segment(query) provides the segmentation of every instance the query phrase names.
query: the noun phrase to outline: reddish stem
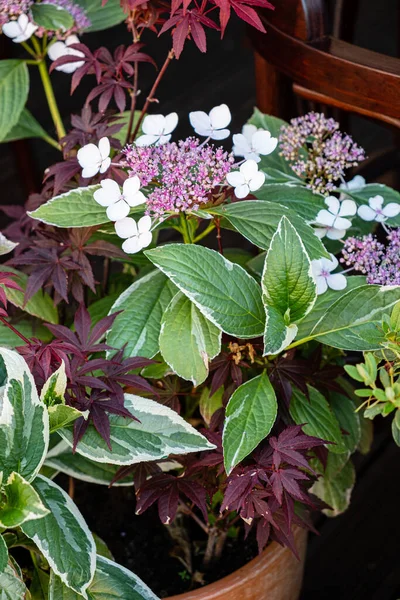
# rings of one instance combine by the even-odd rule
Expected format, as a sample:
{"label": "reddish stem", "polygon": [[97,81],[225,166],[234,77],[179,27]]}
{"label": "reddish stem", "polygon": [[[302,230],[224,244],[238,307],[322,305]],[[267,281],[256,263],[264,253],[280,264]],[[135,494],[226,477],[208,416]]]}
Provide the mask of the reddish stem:
{"label": "reddish stem", "polygon": [[218,249],[220,254],[223,255],[222,239],[221,234],[220,219],[218,218],[216,218],[214,219],[216,228],[218,245]]}
{"label": "reddish stem", "polygon": [[148,96],[144,105],[132,136],[132,141],[136,138],[138,132],[149,105],[151,101],[153,101],[158,86],[162,79],[170,63],[174,57],[174,52],[172,48],[168,54],[166,59],[158,75]]}
{"label": "reddish stem", "polygon": [[130,140],[133,126],[137,95],[138,85],[138,69],[139,63],[135,60],[134,67],[135,71],[134,72],[134,85],[131,102],[130,116],[128,126],[127,134],[125,144],[129,144]]}
{"label": "reddish stem", "polygon": [[21,333],[12,325],[7,321],[4,317],[0,316],[0,321],[5,325],[23,341],[27,344],[30,344],[30,340],[28,339]]}

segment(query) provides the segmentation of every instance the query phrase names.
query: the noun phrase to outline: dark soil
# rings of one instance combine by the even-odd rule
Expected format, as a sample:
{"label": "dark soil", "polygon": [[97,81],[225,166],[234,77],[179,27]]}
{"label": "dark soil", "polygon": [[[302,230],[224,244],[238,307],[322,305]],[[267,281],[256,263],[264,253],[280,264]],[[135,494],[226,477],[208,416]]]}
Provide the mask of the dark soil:
{"label": "dark soil", "polygon": [[[74,499],[87,522],[90,529],[105,541],[117,562],[128,568],[137,575],[161,598],[185,592],[200,585],[193,584],[183,564],[173,556],[176,547],[167,529],[159,520],[156,509],[152,508],[140,516],[135,516],[135,495],[132,487],[117,487],[109,489],[103,486],[98,486],[76,481]],[[220,562],[204,574],[201,562],[201,549],[204,545],[204,534],[196,526],[191,532],[196,541],[193,545],[193,570],[203,574],[205,584],[214,582],[235,571],[257,555],[257,549],[254,538],[250,535],[248,540],[238,539],[228,539]]]}

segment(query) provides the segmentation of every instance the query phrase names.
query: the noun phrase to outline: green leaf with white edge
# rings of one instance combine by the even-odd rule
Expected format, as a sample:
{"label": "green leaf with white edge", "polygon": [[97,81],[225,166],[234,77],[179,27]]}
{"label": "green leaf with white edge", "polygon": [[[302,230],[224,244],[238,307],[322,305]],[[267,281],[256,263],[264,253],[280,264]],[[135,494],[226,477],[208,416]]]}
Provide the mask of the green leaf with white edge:
{"label": "green leaf with white edge", "polygon": [[390,314],[392,308],[400,298],[400,286],[389,286],[363,285],[343,294],[326,312],[319,320],[305,339],[315,339],[320,342],[341,349],[351,351],[359,351],[378,350],[384,340],[384,336],[380,323],[384,314]]}
{"label": "green leaf with white edge", "polygon": [[331,479],[323,476],[319,478],[317,482],[309,490],[332,508],[323,510],[326,515],[332,517],[336,516],[344,512],[349,507],[351,495],[355,482],[355,470],[351,461],[348,461],[341,471]]}
{"label": "green leaf with white edge", "polygon": [[[130,394],[125,394],[124,407],[140,421],[132,420],[116,415],[109,415],[110,427],[111,451],[102,437],[98,434],[93,425],[89,425],[84,437],[79,443],[76,452],[96,462],[124,465],[167,458],[170,454],[183,454],[214,449],[214,445],[198,432],[173,410],[154,401]],[[57,432],[73,447],[73,427],[68,427]]]}
{"label": "green leaf with white edge", "polygon": [[116,293],[112,293],[94,302],[88,307],[88,311],[90,315],[92,324],[93,326],[103,318],[108,315],[113,305],[118,298],[120,294]]}
{"label": "green leaf with white edge", "polygon": [[91,26],[85,31],[90,32],[99,31],[108,29],[122,22],[126,19],[126,15],[122,9],[119,0],[109,0],[103,5],[99,4],[97,0],[76,0],[76,3],[85,9],[87,15],[91,22]]}
{"label": "green leaf with white edge", "polygon": [[24,60],[10,59],[0,61],[0,104],[1,108],[0,115],[0,141],[4,141],[8,133],[18,122],[22,111],[26,103],[29,90],[29,77],[27,65]]}
{"label": "green leaf with white edge", "polygon": [[209,363],[221,350],[221,331],[203,316],[198,308],[183,293],[178,292],[166,309],[162,318],[159,342],[161,354],[167,363],[179,377],[192,382],[194,386],[200,385],[207,378],[209,371]]}
{"label": "green leaf with white edge", "polygon": [[329,405],[325,397],[317,390],[311,386],[308,386],[309,398],[307,398],[301,391],[294,387],[290,405],[290,413],[293,419],[296,424],[304,424],[303,431],[308,435],[317,437],[333,443],[327,446],[330,452],[341,454],[347,451],[339,423]]}
{"label": "green leaf with white edge", "polygon": [[226,408],[226,415],[223,434],[224,463],[226,472],[229,474],[237,464],[247,457],[270,432],[275,422],[277,414],[277,402],[274,390],[266,372],[243,384],[233,393]]}
{"label": "green leaf with white edge", "polygon": [[56,196],[35,210],[27,213],[32,218],[47,224],[63,228],[84,227],[89,227],[106,223],[110,221],[106,213],[106,208],[98,204],[94,199],[93,194],[101,186],[97,185],[91,185],[91,186],[74,189],[60,195]]}
{"label": "green leaf with white edge", "polygon": [[22,476],[14,471],[9,477],[3,488],[5,497],[0,509],[0,527],[9,528],[14,528],[19,526],[29,520],[43,517],[49,513],[48,509],[44,506],[39,496],[31,484],[26,481]]}
{"label": "green leaf with white edge", "polygon": [[48,407],[60,404],[65,404],[65,400],[64,396],[67,385],[67,379],[64,360],[62,360],[59,368],[53,373],[51,375],[44,384],[40,396],[41,401]]}
{"label": "green leaf with white edge", "polygon": [[[58,324],[58,313],[57,309],[54,305],[53,301],[49,295],[41,290],[35,293],[29,301],[25,305],[24,296],[24,291],[21,291],[9,288],[3,287],[6,293],[7,299],[10,303],[22,309],[27,313],[49,323]],[[25,290],[27,285],[28,277],[27,275],[7,265],[0,265],[0,272],[9,272],[18,275],[14,279],[23,290]]]}
{"label": "green leaf with white edge", "polygon": [[153,357],[153,360],[158,362],[156,362],[143,368],[140,373],[143,377],[153,379],[162,379],[168,375],[173,374],[173,370],[171,368],[163,359],[160,353],[159,353]]}
{"label": "green leaf with white edge", "polygon": [[306,315],[298,325],[298,338],[301,339],[309,336],[314,327],[319,321],[329,310],[332,305],[345,293],[347,293],[366,284],[366,278],[363,276],[347,276],[347,286],[345,290],[337,291],[329,288],[325,293],[318,296],[311,312]]}
{"label": "green leaf with white edge", "polygon": [[[130,571],[124,567],[107,558],[97,555],[96,570],[93,580],[87,591],[88,600],[159,600],[147,586],[146,584]],[[81,600],[78,596],[65,587],[61,581],[52,574],[51,576],[49,590],[49,600]]]}
{"label": "green leaf with white edge", "polygon": [[31,10],[35,23],[46,30],[55,31],[60,30],[63,32],[73,27],[74,23],[74,19],[70,12],[57,5],[37,3],[37,4],[32,5]]}
{"label": "green leaf with white edge", "polygon": [[87,419],[88,411],[83,412],[78,410],[74,407],[63,404],[57,404],[49,407],[48,409],[49,421],[50,433],[53,433],[69,425],[79,418],[83,417]]}
{"label": "green leaf with white edge", "polygon": [[111,328],[107,334],[107,343],[114,348],[124,348],[124,357],[139,356],[151,358],[159,351],[159,338],[162,315],[177,291],[167,277],[155,269],[136,281],[124,291],[111,308],[110,314],[115,312],[122,311],[116,318]]}
{"label": "green leaf with white edge", "polygon": [[8,548],[4,538],[0,533],[0,574],[3,573],[7,566],[8,562]]}
{"label": "green leaf with white edge", "polygon": [[329,396],[329,404],[338,421],[342,431],[344,431],[343,440],[346,447],[349,451],[351,453],[355,452],[361,440],[361,432],[360,415],[356,411],[356,407],[353,401],[349,397],[337,392],[331,392]]}
{"label": "green leaf with white edge", "polygon": [[48,572],[43,570],[39,566],[35,566],[30,587],[31,600],[48,600],[48,589],[50,578]]}
{"label": "green leaf with white edge", "polygon": [[[279,138],[281,127],[288,123],[274,116],[264,114],[255,107],[254,113],[247,123],[255,125],[258,128],[270,131],[272,137],[276,137]],[[295,175],[288,162],[284,158],[279,155],[279,145],[271,154],[264,156],[260,156],[261,160],[258,167],[262,170],[266,168],[274,168],[279,170],[282,172],[291,174],[293,176]]]}
{"label": "green leaf with white edge", "polygon": [[0,463],[4,479],[8,479],[12,472],[17,472],[30,482],[34,479],[44,461],[48,447],[49,433],[49,422],[46,408],[39,399],[33,378],[26,362],[18,353],[8,349],[0,348],[0,361],[6,372],[6,382],[1,389],[0,398]]}
{"label": "green leaf with white edge", "polygon": [[263,354],[276,354],[282,350],[293,340],[297,332],[297,327],[289,329],[291,325],[301,320],[312,309],[317,297],[315,281],[312,274],[311,263],[305,248],[300,237],[289,220],[284,216],[279,223],[278,228],[272,239],[265,261],[261,284],[263,293],[263,300],[267,314],[264,338],[265,349]]}
{"label": "green leaf with white edge", "polygon": [[273,236],[278,226],[280,219],[284,216],[288,217],[301,238],[311,260],[323,257],[331,258],[321,241],[315,234],[314,229],[301,218],[294,214],[293,211],[280,204],[261,200],[246,200],[248,201],[236,202],[213,210],[213,212],[226,218],[238,232],[255,245],[261,249],[268,250]]}
{"label": "green leaf with white edge", "polygon": [[32,484],[50,513],[44,517],[26,522],[21,527],[23,532],[34,542],[45,557],[53,570],[68,587],[85,597],[87,588],[92,580],[94,573],[96,560],[94,540],[79,510],[65,491],[53,482],[39,475]]}
{"label": "green leaf with white edge", "polygon": [[318,212],[322,209],[326,209],[324,198],[321,194],[317,194],[305,187],[296,186],[292,184],[284,184],[270,185],[266,184],[252,194],[259,200],[277,203],[286,207],[290,210],[291,214],[295,214],[302,218],[308,223],[315,221]]}
{"label": "green leaf with white edge", "polygon": [[208,387],[204,387],[202,390],[199,402],[199,410],[202,417],[207,425],[210,425],[211,420],[214,413],[219,409],[223,407],[223,401],[224,388],[222,385],[211,397],[210,393],[210,389]]}
{"label": "green leaf with white edge", "polygon": [[246,266],[248,270],[249,270],[259,277],[261,280],[262,273],[264,268],[264,264],[267,252],[261,252],[261,253],[255,256],[248,261]]}
{"label": "green leaf with white edge", "polygon": [[[18,320],[15,325],[19,332],[27,338],[35,337],[45,342],[49,342],[51,340],[52,336],[48,329],[38,323],[32,323],[31,321],[25,320],[20,321]],[[2,323],[0,323],[0,347],[14,348],[17,346],[23,346],[24,344],[23,340],[8,327]]]}
{"label": "green leaf with white edge", "polygon": [[203,247],[190,244],[169,244],[145,252],[147,257],[197,306],[202,314],[224,332],[240,338],[250,338],[260,336],[264,330],[265,316],[261,296],[260,288],[254,279],[240,266],[229,261],[216,251]]}
{"label": "green leaf with white edge", "polygon": [[[8,142],[22,139],[35,138],[40,138],[44,139],[49,137],[47,133],[38,122],[26,108],[24,108],[20,115],[19,120],[7,134],[3,141],[4,142]],[[36,7],[40,5],[32,5]]]}
{"label": "green leaf with white edge", "polygon": [[271,167],[263,166],[261,170],[263,171],[266,177],[264,186],[268,186],[281,185],[281,184],[286,185],[305,186],[305,182],[297,177],[293,171],[291,173],[280,171],[279,169]]}
{"label": "green leaf with white edge", "polygon": [[[119,465],[114,465],[96,462],[84,457],[77,452],[74,454],[71,448],[65,441],[61,441],[53,450],[49,452],[46,458],[45,465],[74,478],[83,481],[109,486],[119,469]],[[133,478],[131,476],[120,480],[112,485],[114,486],[133,486]]]}
{"label": "green leaf with white edge", "polygon": [[0,600],[28,600],[29,596],[29,592],[24,583],[10,563],[6,567],[0,574]]}

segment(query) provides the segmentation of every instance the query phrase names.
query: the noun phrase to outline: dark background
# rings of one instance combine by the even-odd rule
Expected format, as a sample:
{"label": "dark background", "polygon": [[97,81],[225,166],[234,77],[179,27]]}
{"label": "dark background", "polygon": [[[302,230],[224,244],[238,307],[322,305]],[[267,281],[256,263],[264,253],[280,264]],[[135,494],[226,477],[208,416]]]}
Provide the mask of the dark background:
{"label": "dark background", "polygon": [[[350,509],[343,515],[335,519],[320,518],[316,524],[321,535],[310,537],[302,600],[397,600],[400,596],[399,541],[400,537],[399,492],[400,451],[391,440],[389,423],[377,422],[373,451],[368,456],[357,458],[358,479]],[[187,117],[191,110],[210,110],[213,106],[224,102],[228,104],[233,116],[231,131],[237,133],[250,115],[255,104],[255,84],[252,51],[242,24],[233,18],[224,40],[220,42],[218,34],[211,32],[208,38],[209,53],[203,56],[191,43],[187,45],[181,59],[171,65],[157,95],[160,102],[159,113],[177,111],[181,121],[175,136],[183,136],[191,132]],[[59,154],[44,142],[34,140],[0,147],[0,204],[23,204],[28,190],[39,189],[43,171],[50,164],[60,159]],[[354,42],[366,48],[398,57],[400,22],[399,0],[360,0]],[[370,154],[396,142],[394,133],[372,122],[356,117],[350,119],[350,133]],[[69,94],[70,76],[55,72],[52,77],[61,112],[67,129],[70,113],[79,113],[92,83],[89,78],[71,98]],[[32,87],[28,107],[45,128],[54,133],[36,71],[31,69]],[[83,40],[92,49],[105,44],[111,49],[122,43],[129,43],[130,39],[123,25],[107,31],[84,36]],[[161,65],[169,48],[169,39],[167,35],[157,40],[149,34],[147,50]],[[151,66],[145,64],[141,69],[139,107],[152,85],[154,72]],[[21,49],[1,36],[0,51],[3,57],[16,56]],[[285,0],[274,0],[278,10],[285,10]],[[22,176],[24,172],[30,175],[29,184]],[[386,181],[391,184],[390,173]],[[331,10],[335,2],[329,2]]]}

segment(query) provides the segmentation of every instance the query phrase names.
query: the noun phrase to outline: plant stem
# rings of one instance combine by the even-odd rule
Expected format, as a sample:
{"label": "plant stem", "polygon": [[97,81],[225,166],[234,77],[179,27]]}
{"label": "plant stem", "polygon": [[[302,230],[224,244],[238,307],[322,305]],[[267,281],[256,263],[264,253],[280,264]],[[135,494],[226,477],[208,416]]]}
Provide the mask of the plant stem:
{"label": "plant stem", "polygon": [[222,239],[221,234],[220,220],[219,218],[215,218],[214,221],[215,221],[215,225],[217,230],[217,234],[218,250],[221,255],[223,255]]}
{"label": "plant stem", "polygon": [[30,345],[30,341],[3,317],[1,315],[0,317],[0,321],[5,325],[15,334],[25,343]]}
{"label": "plant stem", "polygon": [[25,42],[21,42],[21,46],[32,56],[36,58],[35,59],[37,58],[35,51]]}
{"label": "plant stem", "polygon": [[134,64],[134,86],[132,94],[131,103],[130,116],[128,126],[127,134],[125,144],[127,144],[131,141],[131,137],[134,119],[136,104],[138,85],[138,71],[139,63],[136,61]]}
{"label": "plant stem", "polygon": [[215,229],[215,225],[213,221],[204,231],[194,238],[194,243],[196,243],[204,238],[211,232]]}
{"label": "plant stem", "polygon": [[138,121],[136,125],[132,137],[133,141],[136,137],[138,132],[149,105],[151,101],[153,101],[155,93],[157,89],[159,84],[163,77],[170,63],[174,57],[174,52],[172,48],[168,54],[166,59],[158,75],[148,96],[142,110]]}
{"label": "plant stem", "polygon": [[181,212],[179,216],[180,220],[180,226],[181,224],[180,231],[181,233],[185,244],[189,244],[193,243],[192,237],[190,233],[185,214]]}
{"label": "plant stem", "polygon": [[184,502],[180,501],[180,504],[182,512],[187,515],[191,517],[208,536],[209,531],[209,527],[187,506]]}

